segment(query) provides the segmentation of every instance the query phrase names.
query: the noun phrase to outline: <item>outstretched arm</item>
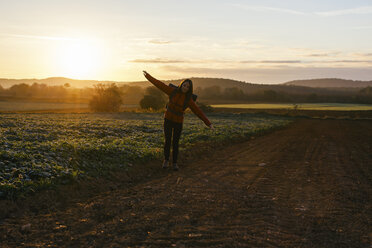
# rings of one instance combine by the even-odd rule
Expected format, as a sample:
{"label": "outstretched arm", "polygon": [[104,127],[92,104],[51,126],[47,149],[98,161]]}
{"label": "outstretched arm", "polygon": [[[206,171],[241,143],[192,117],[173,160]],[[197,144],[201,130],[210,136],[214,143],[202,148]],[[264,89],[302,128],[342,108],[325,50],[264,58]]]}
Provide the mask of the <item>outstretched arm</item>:
{"label": "outstretched arm", "polygon": [[170,86],[168,86],[162,82],[158,80],[153,77],[148,73],[145,71],[143,71],[143,73],[147,80],[153,84],[155,86],[168,95],[170,95],[173,90]]}
{"label": "outstretched arm", "polygon": [[191,99],[189,103],[189,106],[193,113],[201,119],[205,124],[206,125],[211,128],[213,128],[212,124],[211,123],[200,108],[196,105],[194,101]]}

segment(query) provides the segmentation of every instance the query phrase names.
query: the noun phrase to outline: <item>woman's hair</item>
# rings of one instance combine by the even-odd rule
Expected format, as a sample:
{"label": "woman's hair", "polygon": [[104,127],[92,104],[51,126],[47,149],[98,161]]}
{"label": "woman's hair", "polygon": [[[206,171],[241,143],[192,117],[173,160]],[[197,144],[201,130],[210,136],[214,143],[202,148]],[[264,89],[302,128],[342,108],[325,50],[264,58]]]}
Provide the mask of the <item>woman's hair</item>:
{"label": "woman's hair", "polygon": [[189,89],[186,93],[185,101],[184,103],[184,107],[182,108],[186,109],[188,104],[192,97],[193,91],[193,84],[191,80],[190,79],[186,79],[184,80],[179,84],[178,89],[179,92],[183,92],[181,90],[182,85],[187,82],[189,83]]}

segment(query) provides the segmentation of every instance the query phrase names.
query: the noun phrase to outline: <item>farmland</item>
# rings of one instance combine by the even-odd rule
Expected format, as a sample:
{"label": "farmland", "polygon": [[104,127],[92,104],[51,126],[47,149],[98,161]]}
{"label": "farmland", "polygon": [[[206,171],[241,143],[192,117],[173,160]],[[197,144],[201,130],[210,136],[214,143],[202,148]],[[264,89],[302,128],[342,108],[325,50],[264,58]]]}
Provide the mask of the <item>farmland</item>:
{"label": "farmland", "polygon": [[273,104],[267,103],[261,103],[257,104],[222,104],[212,105],[212,107],[220,108],[249,109],[293,109],[295,108],[299,110],[313,110],[320,111],[318,110],[327,111],[357,111],[372,110],[372,105],[368,104],[357,104],[335,103],[300,103],[296,104],[274,103]]}
{"label": "farmland", "polygon": [[[160,160],[162,156],[163,136],[162,126],[163,120],[162,113],[122,113],[118,114],[0,114],[0,196],[11,198],[17,195],[32,192],[55,183],[66,183],[72,180],[83,178],[104,176],[106,172],[115,169],[127,170],[137,163],[153,160]],[[290,119],[281,117],[261,116],[249,114],[216,114],[208,115],[215,127],[213,131],[206,128],[202,122],[193,115],[187,115],[181,140],[181,153],[201,142],[222,142],[239,138],[245,138],[260,132],[288,124]]]}
{"label": "farmland", "polygon": [[[37,112],[42,113],[48,112],[49,113],[54,113],[59,112],[64,113],[91,112],[89,108],[89,104],[81,102],[73,103],[64,102],[30,101],[24,101],[16,100],[14,101],[0,101],[0,113],[33,113]],[[139,108],[137,104],[124,104],[120,107],[124,110]]]}
{"label": "farmland", "polygon": [[7,112],[14,111],[12,112],[21,111],[40,111],[40,110],[44,111],[51,110],[77,109],[88,109],[88,104],[84,103],[60,103],[38,102],[16,101],[0,101],[0,112]]}
{"label": "farmland", "polygon": [[[224,145],[205,153],[206,156],[194,156],[177,171],[159,169],[158,161],[137,166],[141,179],[133,182],[131,177],[126,180],[118,180],[108,186],[104,184],[87,190],[71,185],[62,186],[63,192],[51,190],[52,196],[45,191],[26,199],[20,198],[17,205],[9,201],[3,201],[3,217],[0,227],[0,242],[3,247],[370,247],[371,241],[372,202],[371,197],[372,126],[370,120],[306,119],[299,118],[289,125],[267,134],[234,144]],[[237,125],[236,116],[223,116],[226,125]],[[253,115],[238,118],[258,121]],[[216,125],[220,116],[210,116]],[[195,121],[188,118],[189,126]],[[269,123],[272,119],[260,119]],[[157,115],[148,115],[149,120]]]}

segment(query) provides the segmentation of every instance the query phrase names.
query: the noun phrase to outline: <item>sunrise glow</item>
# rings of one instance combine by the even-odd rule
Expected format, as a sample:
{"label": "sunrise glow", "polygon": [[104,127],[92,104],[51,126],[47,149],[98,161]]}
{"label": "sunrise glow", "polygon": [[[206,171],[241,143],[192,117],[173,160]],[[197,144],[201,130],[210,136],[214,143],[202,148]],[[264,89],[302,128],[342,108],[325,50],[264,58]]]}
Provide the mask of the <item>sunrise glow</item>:
{"label": "sunrise glow", "polygon": [[100,53],[100,48],[92,45],[87,42],[73,42],[63,45],[58,51],[58,55],[56,59],[59,66],[58,65],[60,75],[64,75],[67,77],[80,79],[89,78],[94,78],[96,71],[102,66],[99,61],[102,61],[102,56]]}
{"label": "sunrise glow", "polygon": [[38,0],[32,1],[0,1],[0,13],[2,17],[0,28],[0,78],[41,78],[57,76],[85,79],[128,81],[143,80],[142,70],[148,70],[163,79],[173,79],[187,77],[221,77],[256,83],[280,83],[291,80],[328,77],[370,81],[372,73],[372,4],[367,0],[345,1],[319,1],[244,1],[196,0],[182,1],[160,0],[155,3],[150,1],[87,1],[83,0],[49,1]]}

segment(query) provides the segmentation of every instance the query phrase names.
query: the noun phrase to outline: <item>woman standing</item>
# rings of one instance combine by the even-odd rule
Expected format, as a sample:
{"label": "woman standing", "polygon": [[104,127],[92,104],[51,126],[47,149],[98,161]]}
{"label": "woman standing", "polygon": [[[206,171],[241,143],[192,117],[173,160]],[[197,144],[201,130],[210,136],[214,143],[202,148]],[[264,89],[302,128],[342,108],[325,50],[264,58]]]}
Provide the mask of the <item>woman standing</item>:
{"label": "woman standing", "polygon": [[179,168],[177,164],[178,152],[179,141],[182,129],[183,122],[184,116],[184,111],[189,106],[193,113],[199,117],[209,128],[213,128],[211,123],[199,107],[197,106],[192,98],[193,92],[193,85],[191,80],[187,79],[183,80],[177,88],[172,87],[167,85],[160,81],[154,78],[149,74],[145,71],[143,71],[144,75],[151,83],[169,96],[169,100],[166,111],[164,117],[164,132],[165,138],[164,153],[164,157],[163,168],[167,168],[169,165],[170,149],[173,133],[173,152],[172,161],[174,170],[178,170]]}

